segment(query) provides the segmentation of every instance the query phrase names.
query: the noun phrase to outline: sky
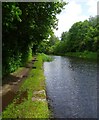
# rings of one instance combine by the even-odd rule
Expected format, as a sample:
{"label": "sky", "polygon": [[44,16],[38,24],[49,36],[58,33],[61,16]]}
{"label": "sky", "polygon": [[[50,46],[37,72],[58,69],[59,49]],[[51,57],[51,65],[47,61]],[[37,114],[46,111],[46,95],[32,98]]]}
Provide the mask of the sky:
{"label": "sky", "polygon": [[99,0],[62,0],[69,3],[64,7],[66,9],[62,10],[62,11],[58,16],[57,14],[58,21],[59,19],[58,24],[58,30],[54,30],[55,35],[60,38],[62,33],[63,32],[68,31],[75,22],[83,21],[87,19],[89,19],[90,15],[91,16],[95,17],[93,16],[97,15],[97,3]]}

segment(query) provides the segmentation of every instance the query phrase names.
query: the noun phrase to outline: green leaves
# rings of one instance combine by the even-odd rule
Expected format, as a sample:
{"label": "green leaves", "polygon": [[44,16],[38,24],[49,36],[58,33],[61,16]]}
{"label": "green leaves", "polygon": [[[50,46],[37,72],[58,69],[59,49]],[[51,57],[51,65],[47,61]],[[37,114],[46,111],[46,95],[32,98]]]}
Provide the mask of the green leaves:
{"label": "green leaves", "polygon": [[[3,73],[10,73],[11,72],[15,70],[21,65],[26,63],[29,58],[31,58],[31,49],[34,54],[37,50],[38,46],[43,40],[48,38],[49,35],[53,34],[53,29],[57,27],[57,21],[56,14],[60,13],[63,8],[65,4],[62,2],[58,3],[60,2],[3,2],[2,5],[2,11],[3,17],[2,15],[3,21],[3,27],[2,25],[3,31],[3,54],[6,54],[4,55],[3,56],[3,66],[4,70]],[[19,54],[21,54],[21,57],[19,57]],[[10,51],[12,52],[9,52]],[[6,72],[5,71],[6,69]]]}
{"label": "green leaves", "polygon": [[74,23],[71,28],[70,28],[68,32],[63,32],[61,36],[61,41],[54,49],[54,50],[56,54],[59,53],[63,53],[63,54],[67,52],[78,52],[76,51],[82,52],[86,50],[88,51],[92,51],[94,52],[98,50],[99,50],[98,43],[99,41],[98,36],[99,38],[98,29],[98,23],[97,25],[98,16],[93,17],[89,18],[89,20],[86,20],[82,22],[81,21],[79,22]]}

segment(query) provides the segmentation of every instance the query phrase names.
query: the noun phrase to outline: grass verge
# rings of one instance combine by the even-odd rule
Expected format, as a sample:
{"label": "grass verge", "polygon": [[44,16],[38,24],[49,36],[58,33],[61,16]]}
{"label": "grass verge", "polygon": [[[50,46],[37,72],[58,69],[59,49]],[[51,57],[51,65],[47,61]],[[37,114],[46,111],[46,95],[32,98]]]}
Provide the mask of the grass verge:
{"label": "grass verge", "polygon": [[18,93],[17,95],[11,104],[9,104],[7,108],[3,111],[2,116],[2,118],[49,118],[50,113],[48,108],[48,104],[47,101],[37,101],[39,100],[33,101],[32,98],[35,97],[43,97],[43,99],[46,98],[46,94],[45,96],[43,93],[39,95],[37,94],[34,95],[33,93],[36,91],[40,91],[45,90],[45,81],[44,81],[45,79],[43,71],[42,64],[44,60],[44,55],[40,54],[42,55],[39,54],[37,57],[38,62],[37,60],[34,64],[34,65],[36,68],[37,69],[32,69],[29,74],[28,78],[26,79],[20,88]]}
{"label": "grass verge", "polygon": [[86,51],[82,52],[69,52],[64,55],[66,56],[79,57],[79,58],[90,59],[96,60],[97,58],[97,53],[95,52],[91,52]]}
{"label": "grass verge", "polygon": [[43,53],[39,54],[41,55],[44,63],[45,61],[49,62],[53,61],[53,58],[52,57],[47,55]]}

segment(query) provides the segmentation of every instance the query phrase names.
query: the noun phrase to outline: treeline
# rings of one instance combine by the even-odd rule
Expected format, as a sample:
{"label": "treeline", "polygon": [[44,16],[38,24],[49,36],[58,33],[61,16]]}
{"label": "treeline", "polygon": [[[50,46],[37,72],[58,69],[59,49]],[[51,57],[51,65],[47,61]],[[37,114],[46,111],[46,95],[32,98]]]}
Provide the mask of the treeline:
{"label": "treeline", "polygon": [[53,54],[56,48],[56,47],[60,42],[58,37],[56,37],[53,33],[48,39],[41,42],[38,47],[37,52],[42,53],[49,54]]}
{"label": "treeline", "polygon": [[53,34],[53,29],[57,28],[57,25],[58,21],[56,17],[56,14],[59,14],[62,10],[65,4],[67,3],[61,2],[40,2],[42,3],[34,2],[3,2],[2,5],[2,40],[2,49],[3,57],[2,55],[3,63],[3,76],[12,72],[16,70],[19,66],[23,66],[32,56],[36,51],[38,47],[39,44],[44,40],[48,38],[50,34]]}
{"label": "treeline", "polygon": [[71,27],[67,33],[67,31],[62,33],[61,38],[61,40],[59,40],[59,38],[54,35],[51,36],[47,41],[43,41],[40,45],[39,48],[39,52],[43,52],[49,54],[64,55],[70,52],[75,53],[80,52],[84,53],[83,52],[87,53],[90,52],[95,52],[99,51],[99,31],[98,33],[99,27],[99,17],[97,16],[93,17],[90,17],[89,20],[86,20],[82,22],[81,21],[79,22],[74,23]]}
{"label": "treeline", "polygon": [[97,16],[93,17],[90,17],[89,20],[85,20],[84,22],[80,22],[82,21],[74,23],[71,28],[70,28],[68,32],[67,31],[62,33],[61,37],[61,41],[55,44],[54,46],[53,53],[56,54],[64,54],[68,52],[81,52],[88,51],[95,52],[99,51],[99,31],[98,33],[99,27],[99,17]]}

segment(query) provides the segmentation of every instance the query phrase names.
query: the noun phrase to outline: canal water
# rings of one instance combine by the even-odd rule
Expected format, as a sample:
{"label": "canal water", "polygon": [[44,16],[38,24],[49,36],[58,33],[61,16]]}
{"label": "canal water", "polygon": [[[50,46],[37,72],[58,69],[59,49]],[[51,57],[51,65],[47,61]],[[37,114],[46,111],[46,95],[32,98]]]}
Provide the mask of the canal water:
{"label": "canal water", "polygon": [[93,61],[69,57],[55,56],[53,56],[54,60],[51,62],[45,62],[44,65],[44,72],[46,79],[46,86],[49,103],[53,112],[54,118],[97,118],[97,66],[96,62]]}

